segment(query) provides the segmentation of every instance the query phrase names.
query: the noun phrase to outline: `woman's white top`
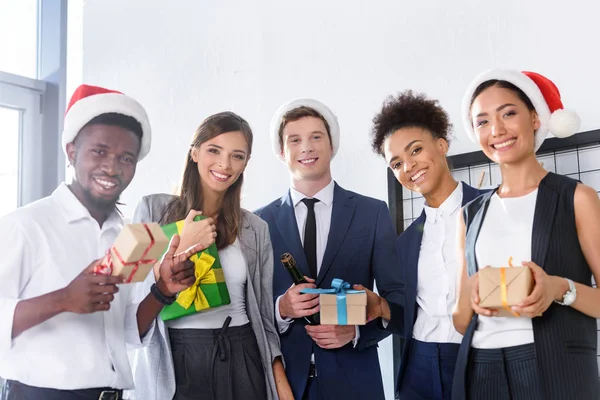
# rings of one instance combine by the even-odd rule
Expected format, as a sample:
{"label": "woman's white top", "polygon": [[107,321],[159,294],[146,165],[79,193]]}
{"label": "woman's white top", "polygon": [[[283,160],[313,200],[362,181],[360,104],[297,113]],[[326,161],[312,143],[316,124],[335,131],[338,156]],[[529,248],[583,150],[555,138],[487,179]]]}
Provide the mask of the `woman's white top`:
{"label": "woman's white top", "polygon": [[[486,267],[507,267],[509,258],[512,257],[512,266],[520,266],[523,261],[531,261],[532,233],[534,214],[538,189],[524,196],[512,198],[500,198],[497,193],[492,195],[475,247],[475,253],[479,269]],[[530,318],[524,317],[487,317],[479,315],[478,325],[473,337],[472,347],[488,349],[511,347],[534,342],[532,322]]]}
{"label": "woman's white top", "polygon": [[238,239],[231,245],[219,250],[219,256],[226,283],[229,293],[231,301],[229,305],[222,306],[197,313],[181,318],[165,322],[167,327],[177,329],[214,329],[221,328],[227,316],[231,316],[232,319],[229,326],[240,326],[248,323],[249,321],[246,311],[246,301],[247,263],[241,250]]}

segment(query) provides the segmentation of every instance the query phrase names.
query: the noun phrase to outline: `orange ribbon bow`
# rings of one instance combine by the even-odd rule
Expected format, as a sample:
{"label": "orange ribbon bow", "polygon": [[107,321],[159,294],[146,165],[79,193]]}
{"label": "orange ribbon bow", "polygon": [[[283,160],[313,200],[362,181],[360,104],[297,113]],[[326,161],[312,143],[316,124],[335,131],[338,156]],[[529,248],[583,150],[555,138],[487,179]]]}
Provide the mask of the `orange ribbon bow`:
{"label": "orange ribbon bow", "polygon": [[[512,308],[508,306],[507,292],[506,273],[506,267],[500,267],[501,295],[501,301],[504,309],[505,309],[512,313],[516,317],[521,317],[518,313],[512,310]],[[509,257],[508,262],[509,267],[513,267],[512,262],[512,257]]]}

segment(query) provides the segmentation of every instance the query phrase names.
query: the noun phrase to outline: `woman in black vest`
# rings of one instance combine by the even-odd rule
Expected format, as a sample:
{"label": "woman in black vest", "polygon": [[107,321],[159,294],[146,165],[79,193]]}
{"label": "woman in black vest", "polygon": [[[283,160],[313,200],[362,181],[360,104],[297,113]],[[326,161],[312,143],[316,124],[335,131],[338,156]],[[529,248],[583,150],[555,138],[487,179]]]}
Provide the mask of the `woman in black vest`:
{"label": "woman in black vest", "polygon": [[[535,154],[549,131],[560,138],[576,133],[579,126],[579,116],[563,109],[558,89],[550,80],[536,73],[493,69],[478,76],[468,89],[463,102],[463,114],[467,131],[471,139],[479,144],[486,156],[501,166],[502,182],[497,189],[478,198],[464,207],[459,227],[460,271],[459,293],[453,317],[454,325],[464,336],[457,362],[453,388],[453,399],[599,399],[600,385],[597,361],[596,318],[600,318],[600,289],[592,288],[592,276],[598,281],[600,277],[600,201],[594,189],[568,178],[546,171],[537,161]],[[519,304],[508,309],[519,318],[497,316],[498,312],[480,307],[478,267],[507,267],[512,261],[530,269],[535,283],[532,293]]]}

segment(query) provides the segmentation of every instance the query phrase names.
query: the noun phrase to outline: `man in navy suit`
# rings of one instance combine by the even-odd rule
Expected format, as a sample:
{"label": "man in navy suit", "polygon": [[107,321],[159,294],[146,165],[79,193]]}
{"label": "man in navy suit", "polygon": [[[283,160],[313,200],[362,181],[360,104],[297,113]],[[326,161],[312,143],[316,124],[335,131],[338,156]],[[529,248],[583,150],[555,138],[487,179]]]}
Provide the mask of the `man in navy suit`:
{"label": "man in navy suit", "polygon": [[[258,215],[268,222],[274,251],[275,264],[273,288],[277,323],[280,334],[287,375],[296,399],[385,399],[376,344],[390,333],[381,328],[381,321],[372,321],[363,326],[340,326],[308,325],[304,318],[319,311],[317,295],[301,294],[303,288],[330,287],[332,280],[338,278],[350,283],[362,283],[371,290],[375,279],[382,295],[390,294],[392,301],[400,302],[399,290],[400,276],[397,271],[397,257],[394,245],[396,236],[388,209],[384,202],[345,190],[332,180],[330,163],[339,146],[339,126],[335,115],[323,104],[313,99],[298,99],[283,105],[276,113],[270,126],[274,152],[279,159],[287,164],[291,179],[291,189],[282,197],[257,211]],[[302,274],[309,278],[309,284],[294,285],[290,275],[278,262],[282,254],[288,252],[293,255]]]}
{"label": "man in navy suit", "polygon": [[399,260],[398,269],[402,275],[401,302],[397,303],[389,296],[385,300],[368,291],[368,307],[370,317],[382,317],[387,329],[405,338],[397,385],[397,390],[402,400],[442,400],[451,398],[454,369],[462,336],[453,328],[452,309],[455,303],[457,264],[455,256],[457,223],[461,207],[483,193],[453,178],[446,158],[451,128],[448,116],[436,100],[429,99],[424,95],[406,91],[397,96],[388,98],[374,120],[372,143],[373,150],[384,158],[397,179],[405,188],[420,194],[425,198],[425,206],[421,214],[400,236],[397,241]]}

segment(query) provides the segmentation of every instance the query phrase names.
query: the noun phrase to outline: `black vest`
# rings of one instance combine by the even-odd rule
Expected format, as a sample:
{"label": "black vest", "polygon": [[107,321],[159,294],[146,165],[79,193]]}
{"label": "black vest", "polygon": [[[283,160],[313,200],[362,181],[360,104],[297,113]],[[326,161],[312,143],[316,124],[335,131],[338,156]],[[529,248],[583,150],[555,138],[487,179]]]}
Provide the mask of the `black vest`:
{"label": "black vest", "polygon": [[[553,400],[577,399],[582,400],[596,400],[600,398],[600,382],[597,360],[597,329],[596,320],[572,308],[553,303],[543,315],[532,319],[539,372],[544,399]],[[533,223],[531,252],[533,261],[544,269],[547,274],[564,277],[588,286],[592,286],[592,274],[581,249],[577,234],[574,209],[574,195],[577,181],[550,172],[540,183],[536,203]],[[465,206],[464,215],[467,230],[465,250],[469,277],[478,271],[475,253],[475,244],[494,191],[484,194]],[[466,400],[467,370],[473,334],[477,326],[477,314],[475,314],[463,338],[456,366],[453,387],[453,400]]]}

